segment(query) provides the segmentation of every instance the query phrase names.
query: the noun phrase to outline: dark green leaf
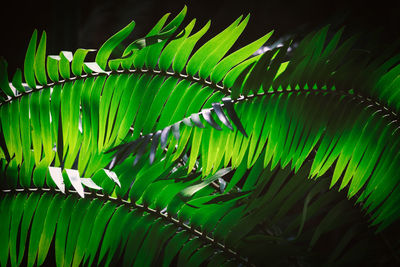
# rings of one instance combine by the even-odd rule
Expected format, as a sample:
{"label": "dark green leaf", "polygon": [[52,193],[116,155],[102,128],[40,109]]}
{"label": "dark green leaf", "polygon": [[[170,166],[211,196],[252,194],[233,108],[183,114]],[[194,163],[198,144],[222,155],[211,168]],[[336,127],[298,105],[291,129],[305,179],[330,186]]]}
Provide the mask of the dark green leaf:
{"label": "dark green leaf", "polygon": [[26,91],[24,86],[22,84],[22,73],[20,69],[18,67],[12,79],[12,84],[16,89],[18,91],[21,93],[24,93]]}
{"label": "dark green leaf", "polygon": [[14,94],[9,84],[8,78],[7,67],[7,63],[3,57],[0,57],[0,89],[5,93],[10,96],[14,96]]}
{"label": "dark green leaf", "polygon": [[229,117],[238,129],[244,136],[248,137],[247,133],[245,131],[242,124],[235,111],[234,107],[232,103],[232,100],[228,98],[229,99],[224,99],[222,100],[225,108],[226,109],[229,116]]}
{"label": "dark green leaf", "polygon": [[36,84],[34,66],[36,50],[37,36],[37,30],[35,29],[30,40],[27,50],[24,63],[24,76],[25,80],[29,87],[33,89],[37,88],[36,87]]}
{"label": "dark green leaf", "polygon": [[37,80],[41,85],[43,85],[47,84],[47,80],[45,63],[46,59],[46,33],[47,32],[43,31],[38,47],[36,53],[34,63],[34,69]]}

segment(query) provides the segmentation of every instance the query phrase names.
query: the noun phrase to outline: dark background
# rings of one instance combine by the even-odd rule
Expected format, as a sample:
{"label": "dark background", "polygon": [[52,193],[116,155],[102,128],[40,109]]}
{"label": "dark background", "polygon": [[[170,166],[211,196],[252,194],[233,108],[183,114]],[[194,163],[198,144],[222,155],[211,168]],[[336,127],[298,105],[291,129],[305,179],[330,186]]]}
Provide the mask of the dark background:
{"label": "dark background", "polygon": [[35,28],[40,31],[46,30],[48,39],[47,48],[48,54],[57,54],[62,50],[73,51],[78,48],[98,48],[111,35],[128,24],[131,20],[135,20],[136,24],[131,40],[144,36],[163,14],[170,12],[175,15],[182,9],[185,4],[189,7],[186,22],[197,17],[196,29],[200,29],[210,18],[212,21],[211,28],[207,34],[202,40],[206,40],[225,28],[238,17],[242,14],[251,13],[250,21],[244,33],[234,48],[240,47],[256,39],[274,28],[274,39],[289,34],[297,34],[300,38],[303,34],[331,23],[331,30],[337,29],[346,24],[347,33],[362,31],[366,34],[378,29],[382,32],[382,42],[390,42],[400,37],[400,4],[381,1],[371,3],[366,1],[318,1],[314,0],[294,1],[260,1],[254,0],[232,1],[220,0],[186,1],[172,1],[154,0],[146,1],[128,0],[112,1],[108,0],[68,1],[15,1],[2,2],[0,20],[1,42],[0,56],[4,56],[8,62],[10,74],[14,73],[16,67],[22,67],[26,49],[32,33]]}

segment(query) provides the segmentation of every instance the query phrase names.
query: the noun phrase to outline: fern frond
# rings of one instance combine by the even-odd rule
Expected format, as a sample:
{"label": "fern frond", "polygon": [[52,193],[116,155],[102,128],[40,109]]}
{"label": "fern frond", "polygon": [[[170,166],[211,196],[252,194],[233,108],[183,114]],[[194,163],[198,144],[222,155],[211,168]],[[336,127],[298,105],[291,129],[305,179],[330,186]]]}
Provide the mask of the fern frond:
{"label": "fern frond", "polygon": [[[247,175],[246,181],[243,187],[245,191],[227,194],[210,190],[205,183],[227,174],[228,170],[202,181],[199,173],[182,178],[179,170],[169,176],[153,181],[143,193],[142,204],[87,192],[85,199],[78,199],[71,189],[68,196],[61,195],[44,188],[40,191],[24,189],[8,191],[2,197],[2,203],[9,209],[2,209],[2,218],[9,218],[10,231],[4,232],[10,239],[9,247],[11,262],[20,261],[25,255],[24,242],[17,248],[17,240],[27,240],[29,247],[26,255],[29,267],[36,262],[40,266],[46,258],[51,242],[55,242],[56,263],[60,265],[99,264],[107,266],[111,263],[127,266],[136,265],[140,266],[158,263],[167,266],[175,259],[179,265],[208,263],[213,264],[226,262],[248,264],[262,264],[267,256],[272,263],[286,263],[294,256],[305,257],[314,250],[327,257],[320,257],[319,264],[344,264],[351,259],[346,258],[347,246],[350,242],[356,242],[364,253],[375,251],[379,243],[363,221],[361,214],[357,214],[351,204],[344,200],[338,192],[328,190],[329,180],[325,177],[319,182],[303,180],[303,175],[309,171],[311,163],[308,163],[296,174],[288,168],[281,170],[277,168],[273,170],[262,168],[262,160],[258,160],[256,165]],[[319,248],[318,241],[322,238],[332,238],[340,245],[334,249],[329,247]],[[335,235],[338,226],[336,220],[338,216],[348,220],[342,220],[340,226],[349,228],[348,234],[341,236]],[[320,223],[314,224],[317,217],[323,218]],[[36,230],[27,233],[28,228]],[[255,188],[254,192],[245,190]]]}
{"label": "fern frond", "polygon": [[[331,187],[340,182],[339,191],[348,186],[348,198],[358,195],[360,201],[365,201],[365,208],[376,213],[378,221],[373,222],[392,221],[396,219],[378,216],[398,196],[390,194],[397,188],[399,182],[391,172],[399,164],[395,155],[397,148],[397,124],[392,123],[392,119],[385,110],[351,94],[345,94],[339,91],[304,89],[293,92],[270,93],[250,99],[237,100],[235,105],[236,111],[230,108],[232,124],[239,126],[233,131],[221,131],[221,127],[214,122],[219,119],[214,110],[204,110],[198,114],[193,114],[187,118],[194,123],[188,126],[183,123],[177,147],[170,146],[173,158],[178,159],[186,150],[189,155],[187,165],[188,171],[191,171],[199,156],[204,175],[217,171],[221,166],[237,168],[244,166],[251,168],[260,156],[264,159],[264,168],[270,164],[272,169],[278,165],[284,167],[291,163],[291,167],[296,173],[310,156],[313,162],[308,177],[316,179],[329,170],[333,171]],[[237,113],[243,123],[239,125],[232,118]],[[164,132],[168,133],[172,127],[167,127]],[[233,188],[234,184],[228,184],[226,188]],[[230,102],[225,99],[224,108]],[[129,147],[131,143],[125,143],[123,147]],[[384,187],[378,187],[384,179]],[[122,149],[117,146],[113,150]],[[127,155],[118,159],[123,160]],[[215,119],[211,120],[211,113]],[[214,104],[215,107],[223,105]],[[192,125],[196,126],[192,131]],[[249,137],[245,137],[246,132]]]}
{"label": "fern frond", "polygon": [[[74,52],[62,51],[57,55],[46,55],[47,34],[34,32],[28,45],[23,71],[17,69],[10,83],[5,59],[0,58],[0,142],[1,212],[0,235],[8,242],[0,242],[0,264],[16,266],[26,261],[28,266],[44,264],[51,244],[55,246],[55,261],[58,266],[99,265],[205,265],[216,266],[264,264],[266,256],[271,264],[290,265],[294,257],[297,265],[344,265],[350,263],[382,264],[381,260],[394,257],[382,247],[386,229],[396,225],[399,215],[399,179],[396,172],[399,162],[398,121],[398,95],[399,57],[396,53],[397,44],[378,54],[357,49],[358,35],[342,41],[343,28],[328,39],[329,26],[309,34],[296,46],[290,40],[259,55],[253,55],[272,35],[272,31],[246,46],[227,55],[248,24],[249,16],[238,18],[225,29],[200,46],[200,40],[211,27],[210,21],[196,30],[196,19],[184,24],[185,8],[169,22],[169,14],[164,15],[145,36],[130,43],[125,43],[135,26],[133,21],[106,41],[99,49],[79,49]],[[94,62],[86,62],[87,54],[96,52]],[[116,46],[125,46],[122,56],[116,53]],[[363,215],[351,198],[362,207]]]}

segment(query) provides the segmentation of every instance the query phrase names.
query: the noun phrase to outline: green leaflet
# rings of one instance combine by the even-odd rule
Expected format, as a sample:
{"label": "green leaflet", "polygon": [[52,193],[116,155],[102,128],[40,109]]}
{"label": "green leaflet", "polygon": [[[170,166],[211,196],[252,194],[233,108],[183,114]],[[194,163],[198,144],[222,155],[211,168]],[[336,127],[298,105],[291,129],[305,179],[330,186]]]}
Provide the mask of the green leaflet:
{"label": "green leaflet", "polygon": [[220,61],[213,69],[210,78],[212,82],[216,83],[220,82],[228,71],[233,67],[239,63],[245,60],[250,56],[258,49],[269,39],[273,32],[273,30],[267,34],[259,39],[240,49],[231,54]]}
{"label": "green leaflet", "polygon": [[173,62],[172,67],[173,71],[177,73],[181,73],[184,68],[191,53],[194,47],[197,42],[208,30],[210,26],[211,22],[209,20],[206,25],[200,30],[186,39],[185,40],[180,47],[176,52],[174,61]]}
{"label": "green leaflet", "polygon": [[63,79],[68,79],[71,77],[70,70],[70,63],[72,60],[72,53],[68,51],[64,51],[60,52],[59,70],[60,74]]}
{"label": "green leaflet", "polygon": [[247,166],[244,161],[243,163],[238,166],[236,166],[236,170],[232,178],[228,184],[225,189],[227,191],[225,192],[229,192],[239,181],[243,176],[246,170],[247,170]]}
{"label": "green leaflet", "polygon": [[[133,128],[135,129],[135,131],[133,135],[134,138],[138,137],[139,132],[140,133],[147,123],[145,120],[146,118],[146,114],[152,104],[152,100],[154,99],[157,92],[161,86],[164,81],[164,77],[154,77],[149,83],[145,93],[143,94],[143,98],[141,102]],[[153,128],[152,124],[149,128]]]}
{"label": "green leaflet", "polygon": [[163,262],[163,266],[170,266],[170,263],[183,245],[187,242],[190,236],[184,231],[181,231],[171,239],[171,240],[168,244],[165,250],[166,250],[166,256]]}
{"label": "green leaflet", "polygon": [[[218,62],[227,52],[232,46],[243,31],[246,26],[249,19],[249,14],[237,27],[230,35],[226,37],[222,37],[222,32],[221,37],[225,41],[217,43],[217,47],[215,47],[213,52],[209,54],[200,67],[199,74],[200,78],[207,78],[210,74],[212,70],[212,66],[218,63]],[[210,39],[209,44],[210,46],[215,44],[212,44]],[[198,53],[201,54],[201,49],[199,49]],[[189,60],[188,67],[189,67],[190,62]],[[206,47],[206,44],[203,46]]]}
{"label": "green leaflet", "polygon": [[15,150],[15,155],[17,163],[20,164],[22,159],[22,155],[21,140],[20,136],[17,134],[13,134],[20,132],[20,125],[18,117],[19,111],[19,102],[16,100],[11,103],[11,110],[10,127],[12,134]]}
{"label": "green leaflet", "polygon": [[231,88],[233,85],[236,79],[241,73],[253,63],[257,61],[263,55],[260,55],[256,56],[246,60],[239,64],[228,72],[228,73],[223,80],[223,85],[227,88]]}
{"label": "green leaflet", "polygon": [[[0,210],[2,218],[5,218],[0,225],[0,230],[1,236],[7,240],[9,239],[9,230],[11,218],[11,212],[10,214],[11,206],[12,196],[9,195],[4,198],[3,198],[0,206]],[[2,266],[6,266],[8,261],[8,255],[9,243],[7,242],[3,242],[0,246],[0,262]]]}
{"label": "green leaflet", "polygon": [[[210,155],[207,160],[207,165],[206,163],[207,168],[204,172],[204,175],[208,175],[213,169],[213,173],[219,169],[219,166],[218,153],[222,153],[222,149],[223,143],[221,142],[222,140],[223,139],[219,137],[224,133],[220,130],[210,129],[211,130],[210,137],[210,142],[208,148],[208,150],[204,152]],[[215,148],[215,157],[212,157],[213,153],[212,154],[213,148]],[[206,148],[205,146],[204,149]]]}
{"label": "green leaflet", "polygon": [[[141,249],[138,254],[138,259],[145,259],[146,263],[150,263],[152,259],[157,259],[159,256],[163,248],[162,244],[165,244],[168,239],[170,239],[172,235],[176,234],[176,230],[172,224],[169,224],[165,226],[161,226],[161,223],[156,225],[159,226],[159,224],[161,228],[153,226],[145,243],[143,244]],[[138,265],[141,266],[141,261],[137,261]],[[150,253],[151,257],[147,257]]]}
{"label": "green leaflet", "polygon": [[35,161],[36,164],[40,162],[41,158],[42,148],[41,131],[40,120],[40,91],[37,92],[33,93],[32,93],[31,97],[30,108],[31,119],[32,133],[32,142]]}
{"label": "green leaflet", "polygon": [[[126,48],[123,54],[123,56],[127,56],[133,49],[139,49],[133,59],[133,66],[136,68],[142,68],[144,65],[146,61],[147,55],[148,50],[151,49],[152,45],[157,45],[159,40],[156,35],[161,32],[164,25],[170,14],[171,13],[168,13],[164,15],[150,31],[146,36],[146,37],[133,42]],[[155,38],[152,37],[154,36]]]}
{"label": "green leaflet", "polygon": [[[154,69],[158,63],[160,57],[161,51],[164,47],[169,37],[170,38],[171,37],[182,22],[186,14],[187,8],[185,5],[184,7],[180,13],[167,25],[166,25],[158,35],[158,37],[157,44],[151,45],[148,47],[147,52],[145,65],[149,68]],[[157,38],[157,35],[153,37]]]}
{"label": "green leaflet", "polygon": [[40,116],[41,130],[42,128],[41,134],[43,142],[43,150],[46,158],[50,161],[51,160],[54,154],[52,144],[53,144],[52,139],[52,133],[50,115],[50,88],[46,88],[48,89],[43,89],[41,94],[40,97],[40,103],[41,109]]}
{"label": "green leaflet", "polygon": [[47,84],[47,80],[45,63],[46,59],[46,41],[47,37],[46,36],[46,32],[43,32],[37,49],[34,61],[34,69],[36,78],[38,82],[42,85],[43,85]]}
{"label": "green leaflet", "polygon": [[24,93],[25,91],[25,89],[23,85],[22,84],[22,73],[20,69],[18,67],[17,69],[13,76],[12,80],[12,84],[16,89],[18,91],[21,93]]}
{"label": "green leaflet", "polygon": [[[186,91],[192,89],[187,87],[190,85],[190,81],[184,80],[178,83],[173,90],[168,99],[166,104],[165,104],[158,122],[157,129],[161,129],[167,126],[176,122],[177,121],[172,121],[173,116],[174,118],[174,113],[177,112],[177,109],[179,102]],[[181,119],[183,116],[182,112],[179,116]]]}
{"label": "green leaflet", "polygon": [[102,260],[107,250],[111,249],[110,250],[109,254],[113,255],[113,249],[115,252],[115,250],[118,245],[118,239],[117,239],[121,234],[124,228],[124,220],[127,215],[127,211],[124,207],[120,206],[122,207],[117,208],[111,219],[108,224],[107,227],[104,237],[100,251],[98,262],[100,263]]}
{"label": "green leaflet", "polygon": [[62,205],[62,201],[66,199],[62,195],[57,195],[52,201],[48,209],[46,218],[44,222],[43,230],[40,238],[38,250],[37,263],[38,265],[42,265],[47,255],[55,230],[58,217],[60,211],[59,207]]}
{"label": "green leaflet", "polygon": [[62,132],[63,134],[62,125],[62,120],[60,104],[61,98],[61,85],[56,85],[53,89],[51,103],[50,107],[52,120],[52,126],[54,139],[57,140],[56,145],[58,159],[61,163],[63,160],[63,140]]}
{"label": "green leaflet", "polygon": [[94,218],[101,207],[101,202],[98,200],[93,200],[88,208],[83,220],[82,221],[81,229],[78,236],[76,243],[75,251],[73,257],[73,261],[72,266],[79,266],[79,265],[82,260],[84,255],[87,250],[87,245],[89,241],[91,232],[93,225],[93,218]]}
{"label": "green leaflet", "polygon": [[191,240],[187,242],[180,252],[178,258],[178,264],[177,264],[179,267],[186,266],[188,265],[188,261],[191,254],[192,255],[196,249],[197,250],[201,245],[201,243],[198,237],[196,237]]}
{"label": "green leaflet", "polygon": [[99,119],[99,109],[100,97],[104,83],[105,83],[106,78],[105,76],[101,76],[96,79],[93,85],[93,87],[91,91],[90,101],[91,127],[92,141],[95,145],[99,143],[98,139]]}
{"label": "green leaflet", "polygon": [[18,254],[17,253],[17,239],[18,231],[23,213],[24,207],[24,203],[27,199],[26,200],[26,195],[21,194],[16,197],[12,207],[13,211],[13,213],[11,217],[10,232],[9,239],[9,243],[10,261],[12,266],[16,266]]}
{"label": "green leaflet", "polygon": [[77,49],[73,56],[73,61],[72,59],[71,67],[72,73],[76,76],[81,76],[84,64],[84,61],[87,54],[94,51],[93,49]]}
{"label": "green leaflet", "polygon": [[94,222],[93,223],[93,227],[91,232],[89,241],[88,241],[86,249],[87,253],[85,256],[83,261],[86,262],[89,258],[89,263],[91,264],[93,262],[96,251],[100,241],[101,235],[95,233],[99,233],[104,231],[105,225],[110,217],[111,217],[115,207],[116,206],[109,202],[108,203],[101,207],[100,211],[95,218]]}
{"label": "green leaflet", "polygon": [[[129,214],[129,211],[126,207],[125,209],[121,209],[122,213],[118,214],[117,213],[120,209],[117,210],[113,217],[110,221],[106,231],[104,235],[103,244],[100,252],[102,254],[103,248],[108,249],[109,247],[108,256],[105,265],[109,267],[111,260],[115,258],[116,255],[121,255],[121,250],[120,245],[125,245],[123,243],[127,241],[127,237],[123,230],[129,228],[131,222],[130,220],[131,214]],[[108,245],[108,237],[109,235],[112,239]]]}
{"label": "green leaflet", "polygon": [[[57,56],[46,56],[46,32],[39,41],[35,31],[28,46],[24,66],[24,85],[21,71],[17,70],[10,85],[4,59],[0,63],[0,168],[2,184],[0,232],[6,241],[0,243],[0,264],[20,265],[25,258],[28,266],[44,264],[54,241],[56,265],[101,265],[107,266],[123,262],[127,265],[230,266],[248,260],[248,265],[285,265],[292,262],[307,265],[346,265],[350,259],[380,251],[383,260],[361,259],[360,263],[383,264],[393,256],[381,249],[372,231],[380,231],[398,221],[400,194],[398,167],[400,161],[398,120],[399,78],[398,57],[392,57],[395,45],[387,52],[357,51],[356,36],[341,42],[342,30],[331,36],[327,27],[309,35],[297,46],[290,41],[259,56],[251,55],[270,38],[272,32],[224,58],[246,26],[249,17],[239,19],[194,52],[195,45],[210,27],[209,23],[192,35],[196,20],[191,21],[180,34],[176,35],[186,14],[185,8],[165,27],[169,14],[163,16],[145,37],[132,42],[120,58],[109,60],[115,50],[133,30],[133,22],[106,41],[97,54],[95,62],[84,62],[90,49],[79,49],[74,53],[63,51]],[[357,198],[364,211],[362,215],[346,198]],[[325,246],[324,240],[332,240],[333,246]],[[370,217],[368,226],[364,214]]]}
{"label": "green leaflet", "polygon": [[135,21],[131,21],[127,26],[111,37],[103,44],[97,53],[95,61],[97,62],[101,69],[105,70],[107,65],[108,58],[109,58],[113,50],[131,33],[135,25]]}
{"label": "green leaflet", "polygon": [[204,262],[211,256],[215,253],[214,252],[210,245],[208,245],[201,248],[197,251],[190,257],[188,263],[186,263],[190,266],[199,266]]}
{"label": "green leaflet", "polygon": [[[139,78],[139,79],[135,85],[134,89],[133,87],[133,92],[131,96],[127,110],[126,115],[122,121],[120,129],[119,128],[117,139],[122,140],[126,137],[126,135],[128,132],[130,127],[134,121],[138,109],[140,105],[140,102],[143,96],[143,94],[141,94],[141,90],[143,90],[143,88],[147,88],[147,86],[151,77],[145,74]],[[135,135],[139,135],[138,131]]]}
{"label": "green leaflet", "polygon": [[196,19],[193,19],[186,27],[183,31],[184,35],[181,36],[175,40],[173,40],[165,47],[160,56],[159,62],[159,66],[161,70],[166,71],[168,70],[172,63],[176,54],[176,53],[182,45],[183,43],[190,34],[195,24]]}
{"label": "green leaflet", "polygon": [[200,142],[197,141],[201,140],[201,138],[203,131],[201,131],[201,128],[197,127],[195,127],[194,131],[194,135],[193,135],[191,148],[189,161],[187,169],[188,169],[188,173],[191,172],[196,163],[200,147]]}
{"label": "green leaflet", "polygon": [[45,158],[46,159],[42,159],[40,163],[38,163],[36,167],[33,171],[33,175],[32,180],[33,180],[33,184],[38,187],[43,187],[45,183],[46,175],[49,165],[49,159]]}
{"label": "green leaflet", "polygon": [[67,236],[68,226],[71,219],[71,210],[75,207],[76,203],[76,199],[72,196],[69,196],[63,203],[59,217],[59,221],[62,221],[66,223],[60,224],[58,225],[56,230],[55,237],[55,257],[57,266],[63,266],[65,262],[65,250],[67,242]]}
{"label": "green leaflet", "polygon": [[131,228],[131,232],[130,233],[127,244],[127,250],[131,252],[127,254],[126,254],[124,258],[124,265],[126,266],[130,266],[133,264],[141,244],[146,236],[150,227],[152,226],[152,221],[153,223],[154,219],[151,215],[147,214],[142,214],[135,225]]}
{"label": "green leaflet", "polygon": [[264,75],[265,70],[265,66],[269,66],[271,63],[272,58],[275,56],[276,51],[274,50],[269,50],[263,54],[262,55],[259,60],[254,66],[251,70],[247,77],[245,78],[241,87],[242,91],[241,89],[243,95],[247,96],[249,92],[253,92],[256,95],[259,89]]}
{"label": "green leaflet", "polygon": [[40,199],[37,207],[37,211],[35,213],[31,228],[31,232],[29,245],[28,250],[28,259],[27,266],[33,266],[35,262],[37,254],[38,249],[39,247],[40,237],[43,230],[45,218],[46,216],[46,212],[51,202],[51,196],[48,194],[43,194]]}
{"label": "green leaflet", "polygon": [[202,182],[195,185],[189,187],[185,189],[180,192],[180,196],[184,199],[188,199],[189,198],[198,191],[207,186],[207,185],[228,173],[231,169],[230,168],[226,168],[220,170],[213,175],[207,178],[203,181]]}
{"label": "green leaflet", "polygon": [[60,81],[59,80],[59,61],[62,59],[58,56],[53,56],[49,55],[47,58],[47,63],[46,65],[48,74],[50,79],[54,82]]}
{"label": "green leaflet", "polygon": [[165,165],[164,164],[164,162],[158,162],[158,163],[151,166],[146,170],[141,170],[143,171],[139,172],[133,184],[129,194],[131,201],[135,201],[139,199],[143,193],[145,188],[153,181],[159,177],[160,177],[162,173],[167,172],[165,171],[169,169],[161,166]]}
{"label": "green leaflet", "polygon": [[[190,59],[186,67],[186,71],[188,75],[193,76],[202,68],[203,64],[206,65],[203,69],[207,68],[211,68],[211,66],[207,66],[207,59],[209,57],[211,49],[217,49],[220,45],[226,43],[220,41],[228,38],[232,31],[238,24],[243,17],[240,17],[227,28],[219,34],[209,41],[196,51],[196,52]],[[199,77],[205,78],[204,75]]]}
{"label": "green leaflet", "polygon": [[[81,122],[82,120],[82,126],[83,138],[81,148],[86,151],[90,149],[91,139],[91,134],[90,130],[91,122],[90,98],[91,90],[93,87],[94,81],[94,77],[86,80],[83,86],[81,93],[81,99],[82,117]],[[78,169],[81,174],[84,174],[84,170],[90,158],[90,153],[86,153],[79,156]]]}
{"label": "green leaflet", "polygon": [[[126,89],[121,88],[121,90],[123,90],[122,94],[120,97],[120,101],[118,105],[116,105],[117,107],[117,114],[116,116],[114,125],[120,125],[124,119],[130,102],[129,103],[132,93],[133,90],[130,89],[134,88],[138,78],[136,75],[130,75],[126,82],[125,87]],[[115,142],[114,145],[118,145],[122,140],[116,139],[118,134],[119,134],[119,129],[115,128],[111,134],[110,138],[110,142]]]}
{"label": "green leaflet", "polygon": [[110,105],[113,93],[114,90],[117,85],[118,80],[119,82],[119,77],[116,75],[114,75],[109,77],[106,81],[102,90],[98,114],[99,114],[99,118],[98,123],[99,123],[98,146],[98,150],[101,151],[106,143],[106,133],[107,123],[109,111],[108,109]]}
{"label": "green leaflet", "polygon": [[36,88],[36,84],[34,66],[36,49],[37,37],[37,31],[36,29],[33,33],[28,46],[25,58],[24,65],[24,77],[27,84],[32,88]]}
{"label": "green leaflet", "polygon": [[10,155],[8,156],[11,157],[14,155],[15,148],[14,150],[14,142],[13,144],[11,137],[12,139],[10,128],[11,122],[10,124],[10,119],[9,110],[4,107],[6,106],[2,106],[1,108],[1,112],[2,134],[4,139],[5,144],[3,145],[6,146],[7,145]]}
{"label": "green leaflet", "polygon": [[172,91],[175,88],[177,81],[174,77],[168,77],[170,78],[166,79],[160,87],[154,98],[152,103],[148,110],[147,118],[145,120],[146,123],[143,126],[143,133],[150,133],[154,128],[154,126],[158,117],[162,112],[167,103],[169,97]]}
{"label": "green leaflet", "polygon": [[105,137],[105,142],[106,146],[110,144],[110,143],[115,140],[110,139],[111,135],[113,132],[115,137],[117,130],[114,126],[116,121],[115,121],[119,112],[123,112],[123,110],[119,110],[120,102],[120,101],[125,90],[123,89],[126,88],[129,81],[129,76],[127,75],[122,75],[122,77],[121,75],[116,83],[110,106],[108,112],[108,122],[106,126],[107,130]]}
{"label": "green leaflet", "polygon": [[24,255],[25,247],[25,242],[27,238],[28,229],[30,228],[31,221],[37,204],[40,196],[37,194],[31,194],[27,200],[24,204],[24,209],[22,223],[21,221],[20,238],[19,250],[17,261],[17,265],[19,265],[22,261]]}
{"label": "green leaflet", "polygon": [[[165,108],[165,112],[171,111],[170,113],[169,120],[163,121],[167,125],[171,125],[181,119],[186,115],[191,114],[186,111],[190,108],[193,108],[193,110],[198,111],[198,109],[192,106],[192,102],[200,105],[204,98],[202,95],[203,99],[193,97],[195,93],[196,97],[198,93],[201,89],[202,91],[201,85],[194,83],[190,87],[185,89],[188,83],[185,83],[181,85],[185,86],[185,87],[180,86],[176,87],[168,100],[168,103]],[[163,115],[163,118],[168,118],[167,116]]]}
{"label": "green leaflet", "polygon": [[14,96],[14,94],[10,86],[9,85],[7,69],[7,63],[3,57],[1,57],[0,60],[0,89],[5,93],[10,96]]}

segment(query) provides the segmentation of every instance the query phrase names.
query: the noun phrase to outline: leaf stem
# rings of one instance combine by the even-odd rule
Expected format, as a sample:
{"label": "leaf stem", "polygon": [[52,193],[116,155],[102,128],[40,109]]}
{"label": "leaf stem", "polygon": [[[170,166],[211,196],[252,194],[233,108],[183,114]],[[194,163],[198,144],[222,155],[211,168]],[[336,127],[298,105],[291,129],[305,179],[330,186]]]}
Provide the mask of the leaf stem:
{"label": "leaf stem", "polygon": [[[118,198],[103,194],[92,192],[84,192],[85,196],[89,199],[102,199],[105,201],[110,201],[114,203],[119,206],[125,206],[132,210],[137,209],[153,215],[173,224],[178,228],[180,228],[190,233],[195,236],[199,237],[202,241],[209,244],[215,248],[220,250],[245,266],[256,266],[249,262],[248,258],[243,257],[236,251],[219,242],[213,238],[207,235],[206,233],[196,229],[192,226],[177,219],[173,217],[169,214],[158,210],[152,209],[144,205],[137,204],[124,199]],[[2,189],[1,193],[29,193],[38,192],[36,193],[49,192],[59,193],[62,192],[58,189],[52,188],[43,187],[45,188],[35,188],[31,187],[27,188]],[[74,190],[66,190],[65,195],[71,194],[79,194]]]}

